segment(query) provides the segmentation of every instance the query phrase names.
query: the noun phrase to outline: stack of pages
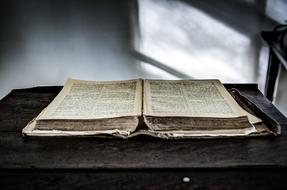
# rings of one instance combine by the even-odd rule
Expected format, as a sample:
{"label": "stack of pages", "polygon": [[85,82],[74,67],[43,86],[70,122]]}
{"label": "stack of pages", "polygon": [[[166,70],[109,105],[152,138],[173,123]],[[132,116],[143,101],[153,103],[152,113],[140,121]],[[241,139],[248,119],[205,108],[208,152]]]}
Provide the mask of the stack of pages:
{"label": "stack of pages", "polygon": [[266,134],[276,135],[276,132],[272,131],[263,123],[261,119],[253,115],[241,108],[221,83],[219,80],[145,80],[139,79],[135,80],[115,81],[86,81],[69,79],[66,83],[61,91],[51,103],[35,118],[23,129],[23,134],[27,136],[96,136],[101,137],[114,136],[124,138],[128,138],[142,134],[166,139],[181,138],[198,138],[211,137],[244,136]]}

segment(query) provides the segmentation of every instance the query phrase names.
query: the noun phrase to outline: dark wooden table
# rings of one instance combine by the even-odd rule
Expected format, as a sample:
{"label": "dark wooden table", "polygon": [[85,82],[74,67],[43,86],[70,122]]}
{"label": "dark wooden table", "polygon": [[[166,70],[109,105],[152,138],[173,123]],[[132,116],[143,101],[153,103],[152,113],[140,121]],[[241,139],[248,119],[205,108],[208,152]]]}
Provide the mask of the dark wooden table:
{"label": "dark wooden table", "polygon": [[239,84],[226,84],[227,88],[236,87],[254,103],[282,125],[283,136],[277,137],[269,137],[233,139],[177,140],[164,140],[142,137],[127,140],[115,139],[80,138],[23,138],[21,134],[22,128],[45,107],[56,95],[62,87],[42,87],[14,90],[0,101],[0,189],[70,189],[94,189],[98,188],[105,189],[214,189],[287,189],[286,173],[287,159],[287,120],[257,89],[257,85]]}

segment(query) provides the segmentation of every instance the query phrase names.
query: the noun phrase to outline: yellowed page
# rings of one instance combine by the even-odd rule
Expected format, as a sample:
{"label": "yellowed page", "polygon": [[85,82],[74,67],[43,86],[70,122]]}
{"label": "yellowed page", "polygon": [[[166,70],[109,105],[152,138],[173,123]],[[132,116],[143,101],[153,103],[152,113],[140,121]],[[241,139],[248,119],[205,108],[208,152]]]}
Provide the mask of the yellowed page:
{"label": "yellowed page", "polygon": [[36,120],[51,120],[56,119],[79,120],[83,119],[84,120],[111,118],[129,116],[141,116],[142,107],[142,80],[110,81],[86,81],[69,79],[62,90],[47,108],[40,113]]}
{"label": "yellowed page", "polygon": [[224,87],[219,80],[144,80],[144,109],[143,114],[148,116],[171,117],[177,116],[182,117],[206,117],[225,118],[247,116],[251,123],[256,123],[261,121],[260,119],[250,114],[241,108]]}

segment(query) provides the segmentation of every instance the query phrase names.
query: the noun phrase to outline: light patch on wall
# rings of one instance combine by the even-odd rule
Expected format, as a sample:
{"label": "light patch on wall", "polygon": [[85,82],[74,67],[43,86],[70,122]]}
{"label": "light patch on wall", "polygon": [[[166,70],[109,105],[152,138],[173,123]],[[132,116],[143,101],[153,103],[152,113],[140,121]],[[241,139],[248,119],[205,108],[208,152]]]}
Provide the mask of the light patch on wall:
{"label": "light patch on wall", "polygon": [[[140,0],[139,3],[141,42],[139,49],[142,53],[150,57],[175,70],[193,78],[216,78],[220,79],[224,82],[254,82],[254,70],[248,69],[253,67],[249,65],[255,64],[251,58],[249,53],[250,47],[250,39],[246,36],[210,16],[204,12],[183,2],[177,1],[167,1],[163,0],[159,1],[144,0]],[[159,74],[159,78],[164,77]],[[247,63],[249,67],[246,67]]]}

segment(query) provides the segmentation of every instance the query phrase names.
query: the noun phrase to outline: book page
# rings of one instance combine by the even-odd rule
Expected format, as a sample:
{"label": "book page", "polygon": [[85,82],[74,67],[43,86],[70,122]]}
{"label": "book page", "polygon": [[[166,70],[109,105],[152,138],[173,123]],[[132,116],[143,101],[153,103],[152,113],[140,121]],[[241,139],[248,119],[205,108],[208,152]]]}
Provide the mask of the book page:
{"label": "book page", "polygon": [[47,108],[38,116],[37,120],[44,120],[65,119],[69,120],[84,119],[93,120],[91,119],[109,118],[129,116],[141,116],[142,94],[142,80],[113,81],[86,81],[69,79],[62,90]]}
{"label": "book page", "polygon": [[175,116],[182,117],[210,117],[223,118],[247,116],[251,123],[255,123],[261,121],[260,119],[253,116],[241,108],[224,87],[219,80],[144,80],[144,115],[150,116],[175,117]]}

